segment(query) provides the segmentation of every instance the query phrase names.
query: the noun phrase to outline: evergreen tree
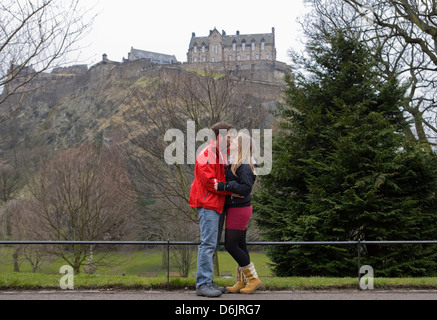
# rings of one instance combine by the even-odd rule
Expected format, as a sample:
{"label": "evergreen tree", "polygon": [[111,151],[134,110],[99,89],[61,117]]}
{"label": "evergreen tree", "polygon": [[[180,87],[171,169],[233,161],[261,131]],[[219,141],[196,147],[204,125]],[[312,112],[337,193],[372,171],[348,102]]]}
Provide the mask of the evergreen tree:
{"label": "evergreen tree", "polygon": [[[260,191],[254,196],[255,208],[258,213],[257,222],[264,231],[267,239],[273,241],[421,240],[436,239],[437,233],[436,180],[436,157],[417,146],[407,145],[401,129],[406,125],[399,109],[405,90],[395,81],[383,82],[375,71],[375,61],[362,45],[339,34],[334,36],[326,43],[315,42],[308,46],[309,59],[305,61],[305,72],[287,80],[286,103],[278,108],[277,115],[282,121],[274,140],[274,165],[271,175],[262,178]],[[336,246],[324,247],[297,246],[276,248],[269,252],[278,276],[304,275],[337,276],[356,276],[357,256],[356,247]],[[395,246],[373,245],[364,247],[363,263],[373,265],[376,276],[432,275],[437,273],[437,248],[433,246]]]}

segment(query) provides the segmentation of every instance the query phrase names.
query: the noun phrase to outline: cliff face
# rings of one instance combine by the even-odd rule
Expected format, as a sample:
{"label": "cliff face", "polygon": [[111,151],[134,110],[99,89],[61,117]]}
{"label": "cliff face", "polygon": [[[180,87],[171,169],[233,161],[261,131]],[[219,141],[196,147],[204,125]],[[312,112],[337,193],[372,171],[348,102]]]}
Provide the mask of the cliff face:
{"label": "cliff face", "polygon": [[[20,106],[19,111],[10,120],[0,125],[0,158],[10,158],[11,151],[17,148],[28,149],[38,146],[48,146],[52,149],[67,149],[71,147],[92,142],[100,144],[108,143],[116,129],[123,125],[123,114],[127,108],[134,108],[131,99],[132,89],[148,79],[157,78],[164,70],[170,74],[188,73],[180,66],[158,66],[144,60],[138,60],[122,64],[116,63],[101,63],[89,69],[71,67],[54,70],[51,74],[41,75],[30,84],[25,93],[13,96],[0,106],[0,112]],[[252,95],[263,104],[279,100],[282,87],[278,83],[258,82],[248,82],[239,89],[241,94]]]}

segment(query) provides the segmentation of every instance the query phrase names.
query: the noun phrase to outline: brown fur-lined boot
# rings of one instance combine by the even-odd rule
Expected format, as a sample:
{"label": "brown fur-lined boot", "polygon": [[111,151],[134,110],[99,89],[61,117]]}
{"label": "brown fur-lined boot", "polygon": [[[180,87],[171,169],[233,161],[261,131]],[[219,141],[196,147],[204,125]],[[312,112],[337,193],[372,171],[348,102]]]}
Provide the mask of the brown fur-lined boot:
{"label": "brown fur-lined boot", "polygon": [[247,294],[251,294],[253,293],[262,286],[262,283],[258,276],[253,263],[251,263],[251,264],[247,266],[242,268],[242,270],[248,282],[245,288],[241,289],[239,293]]}
{"label": "brown fur-lined boot", "polygon": [[237,267],[236,272],[236,279],[237,283],[232,287],[226,287],[226,291],[230,293],[236,293],[240,292],[240,290],[246,287],[246,279],[241,267]]}

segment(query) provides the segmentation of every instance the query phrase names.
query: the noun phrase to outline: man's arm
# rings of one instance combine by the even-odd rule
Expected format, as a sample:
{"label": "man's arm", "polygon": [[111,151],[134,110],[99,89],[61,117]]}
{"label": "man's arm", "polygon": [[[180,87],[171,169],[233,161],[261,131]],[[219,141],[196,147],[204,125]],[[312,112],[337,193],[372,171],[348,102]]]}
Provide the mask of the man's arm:
{"label": "man's arm", "polygon": [[217,194],[222,195],[231,195],[233,192],[225,191],[217,191],[214,187],[215,183],[218,181],[218,177],[216,175],[216,165],[223,165],[216,162],[219,162],[215,158],[211,158],[211,155],[203,155],[208,157],[208,161],[199,162],[195,165],[198,166],[197,176],[202,184],[204,185],[207,191]]}

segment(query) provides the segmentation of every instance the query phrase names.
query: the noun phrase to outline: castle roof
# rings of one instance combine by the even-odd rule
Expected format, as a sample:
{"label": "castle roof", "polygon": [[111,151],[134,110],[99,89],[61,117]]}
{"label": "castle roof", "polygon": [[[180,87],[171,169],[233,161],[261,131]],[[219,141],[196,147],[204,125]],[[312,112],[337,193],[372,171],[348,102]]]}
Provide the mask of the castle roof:
{"label": "castle roof", "polygon": [[130,54],[129,55],[129,60],[131,61],[141,59],[145,59],[149,60],[154,63],[163,64],[174,64],[178,62],[176,57],[173,55],[171,55],[159,53],[148,51],[136,49],[135,50],[132,46]]}
{"label": "castle roof", "polygon": [[[232,46],[233,43],[237,43],[237,45],[241,45],[244,42],[249,45],[253,42],[259,43],[263,42],[267,45],[271,45],[275,43],[275,39],[274,28],[272,33],[254,34],[239,34],[239,32],[235,35],[227,35],[223,30],[222,38],[223,38],[222,42],[224,46]],[[205,46],[209,46],[209,42],[210,36],[196,37],[193,32],[193,36],[191,42],[191,46],[195,45],[200,46],[204,45]],[[211,34],[217,29],[215,29],[209,33]]]}
{"label": "castle roof", "polygon": [[237,44],[241,44],[244,40],[248,45],[252,42],[261,43],[261,42],[265,42],[265,44],[273,44],[274,42],[274,35],[271,33],[267,33],[265,34],[255,34],[233,35],[227,35],[223,37],[223,44],[226,46],[231,46],[234,42],[234,40]]}

